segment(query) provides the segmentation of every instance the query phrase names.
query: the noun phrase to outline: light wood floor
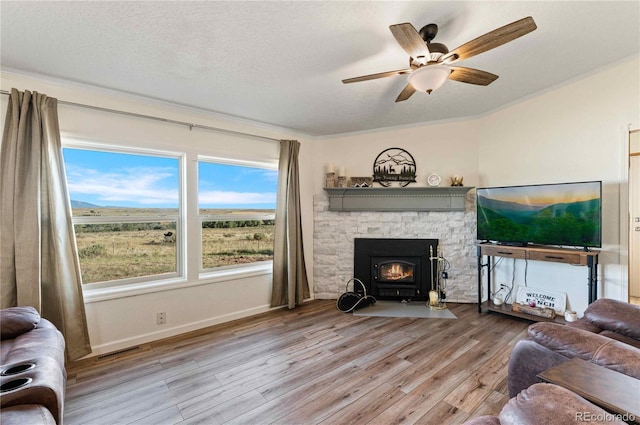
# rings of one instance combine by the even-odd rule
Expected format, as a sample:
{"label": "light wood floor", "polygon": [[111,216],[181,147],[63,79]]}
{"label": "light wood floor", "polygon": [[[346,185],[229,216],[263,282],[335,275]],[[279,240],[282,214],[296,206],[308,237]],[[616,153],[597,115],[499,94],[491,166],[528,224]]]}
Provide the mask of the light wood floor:
{"label": "light wood floor", "polygon": [[295,310],[280,310],[232,322],[182,336],[142,346],[136,350],[97,360],[93,359],[69,365],[64,421],[66,425],[86,424],[236,424],[240,425],[261,424],[459,424],[474,416],[497,413],[507,401],[506,366],[514,343],[525,335],[528,322],[495,314],[478,314],[474,304],[449,304],[458,320],[360,317],[337,312],[334,301],[313,301]]}

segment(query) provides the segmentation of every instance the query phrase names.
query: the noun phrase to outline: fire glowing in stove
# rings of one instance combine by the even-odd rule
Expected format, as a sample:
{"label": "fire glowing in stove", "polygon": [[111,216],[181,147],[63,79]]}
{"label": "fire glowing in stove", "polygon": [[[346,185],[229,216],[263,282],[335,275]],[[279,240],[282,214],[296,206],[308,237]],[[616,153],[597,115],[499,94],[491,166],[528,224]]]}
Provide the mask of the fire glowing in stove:
{"label": "fire glowing in stove", "polygon": [[407,280],[413,280],[414,274],[413,267],[406,265],[398,263],[391,263],[393,264],[384,265],[382,268],[382,275],[383,279],[388,281]]}

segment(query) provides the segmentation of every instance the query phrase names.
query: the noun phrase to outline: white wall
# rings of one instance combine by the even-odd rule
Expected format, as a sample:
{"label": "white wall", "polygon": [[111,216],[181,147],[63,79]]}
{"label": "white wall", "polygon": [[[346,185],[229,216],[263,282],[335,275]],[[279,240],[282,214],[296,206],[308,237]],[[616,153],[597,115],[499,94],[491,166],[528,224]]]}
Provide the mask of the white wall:
{"label": "white wall", "polygon": [[[138,344],[269,310],[272,276],[270,271],[232,277],[203,280],[198,280],[199,244],[187,244],[188,275],[186,281],[172,285],[170,291],[139,290],[125,296],[87,291],[85,298],[90,336],[94,355],[129,347]],[[198,154],[239,159],[268,161],[277,164],[279,152],[279,142],[195,129],[190,131],[188,127],[60,104],[59,109],[60,128],[63,136],[116,145],[184,152],[187,154],[187,168],[194,166]],[[2,73],[1,90],[10,91],[12,87],[22,90],[37,91],[62,100],[217,127],[275,138],[297,139],[301,141],[300,161],[303,190],[302,199],[306,229],[308,258],[312,258],[312,192],[303,187],[313,179],[304,172],[313,157],[312,145],[291,131],[174,106],[98,89],[38,78]],[[194,215],[187,229],[187,239],[197,241],[198,223],[193,208],[186,213]],[[167,312],[167,325],[156,325],[156,312]],[[0,97],[3,126],[8,96]],[[197,204],[197,199],[193,197],[186,202]]]}

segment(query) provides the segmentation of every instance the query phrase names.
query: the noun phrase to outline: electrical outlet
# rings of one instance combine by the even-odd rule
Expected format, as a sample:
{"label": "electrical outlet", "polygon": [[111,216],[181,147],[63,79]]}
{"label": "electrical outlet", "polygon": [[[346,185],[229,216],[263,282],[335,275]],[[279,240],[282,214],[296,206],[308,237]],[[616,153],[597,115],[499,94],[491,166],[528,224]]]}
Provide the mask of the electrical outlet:
{"label": "electrical outlet", "polygon": [[166,312],[161,312],[157,313],[157,325],[161,325],[166,324]]}

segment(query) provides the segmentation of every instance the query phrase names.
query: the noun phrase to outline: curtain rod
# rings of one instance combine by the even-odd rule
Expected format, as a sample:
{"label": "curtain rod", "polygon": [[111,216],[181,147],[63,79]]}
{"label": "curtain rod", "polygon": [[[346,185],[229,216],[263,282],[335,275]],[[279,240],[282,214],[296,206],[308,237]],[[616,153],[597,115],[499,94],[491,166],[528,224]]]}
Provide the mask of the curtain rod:
{"label": "curtain rod", "polygon": [[[220,132],[236,135],[246,136],[266,140],[280,142],[280,139],[263,136],[221,128],[180,121],[142,114],[89,105],[67,101],[58,100],[59,104],[78,107],[111,113],[158,121],[173,124],[187,126],[191,130],[195,128]],[[10,92],[4,90],[0,90],[0,94],[6,95],[10,95]]]}

